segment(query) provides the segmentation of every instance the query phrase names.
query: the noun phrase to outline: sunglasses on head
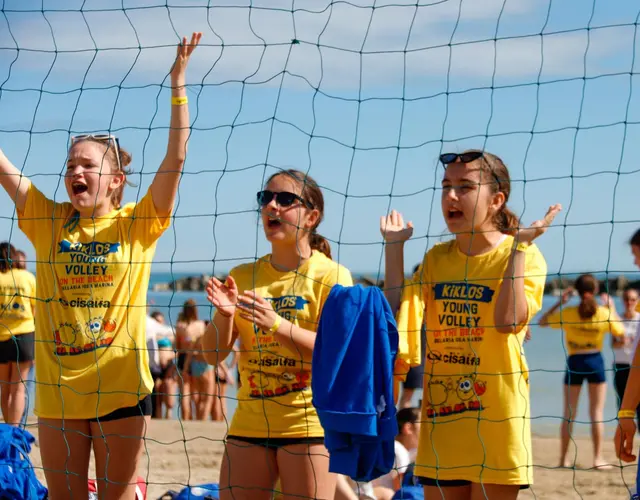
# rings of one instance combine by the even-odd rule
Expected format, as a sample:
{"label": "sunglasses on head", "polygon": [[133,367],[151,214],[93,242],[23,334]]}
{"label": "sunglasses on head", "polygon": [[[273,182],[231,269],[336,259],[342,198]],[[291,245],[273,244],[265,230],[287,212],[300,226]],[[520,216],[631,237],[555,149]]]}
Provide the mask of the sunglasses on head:
{"label": "sunglasses on head", "polygon": [[277,204],[282,207],[288,207],[292,205],[297,201],[312,209],[312,205],[301,197],[294,193],[284,191],[280,192],[273,192],[268,190],[264,190],[257,193],[257,198],[258,204],[262,207],[267,205],[275,198]]}
{"label": "sunglasses on head", "polygon": [[439,158],[441,162],[445,165],[458,162],[465,163],[469,163],[483,157],[483,153],[479,151],[474,151],[476,152],[471,152],[459,154],[455,153],[447,153],[441,154]]}
{"label": "sunglasses on head", "polygon": [[[470,163],[480,158],[484,158],[484,153],[480,151],[469,152],[460,154],[454,153],[449,153],[441,154],[439,158],[441,162],[445,165],[445,168],[450,164],[459,162],[465,164]],[[487,168],[489,168],[491,174],[494,178],[498,185],[500,185],[500,181],[493,170],[489,164],[485,161]]]}
{"label": "sunglasses on head", "polygon": [[84,135],[72,136],[71,139],[71,143],[72,147],[75,143],[85,140],[91,140],[108,143],[113,143],[116,156],[118,162],[118,166],[121,170],[120,159],[120,152],[119,141],[117,137],[113,135],[107,134],[82,134]]}

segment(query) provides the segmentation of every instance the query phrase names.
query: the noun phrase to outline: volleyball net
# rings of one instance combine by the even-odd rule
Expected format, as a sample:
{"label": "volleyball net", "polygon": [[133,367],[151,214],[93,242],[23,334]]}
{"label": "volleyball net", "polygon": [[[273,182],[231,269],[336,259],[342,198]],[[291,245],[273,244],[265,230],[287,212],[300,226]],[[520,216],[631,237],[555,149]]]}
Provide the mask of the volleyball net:
{"label": "volleyball net", "polygon": [[[274,171],[293,167],[315,177],[324,192],[326,211],[319,232],[331,242],[334,259],[349,268],[359,283],[378,284],[384,276],[384,250],[377,220],[391,209],[399,210],[416,228],[405,250],[406,273],[422,260],[425,250],[448,237],[439,202],[443,172],[438,155],[473,148],[494,152],[508,164],[513,183],[509,205],[526,224],[542,217],[551,203],[562,203],[564,210],[539,243],[549,268],[543,308],[548,309],[579,273],[594,273],[622,313],[621,290],[639,286],[627,240],[640,225],[634,211],[639,183],[640,105],[638,98],[638,7],[630,3],[493,0],[410,2],[403,0],[178,1],[130,0],[124,2],[4,0],[0,4],[0,146],[8,158],[52,200],[67,201],[63,181],[70,135],[112,133],[132,155],[135,187],[125,189],[124,202],[137,201],[144,195],[165,153],[170,111],[169,70],[180,38],[202,30],[204,38],[189,64],[187,83],[192,126],[188,154],[170,226],[157,245],[148,295],[149,310],[162,312],[168,324],[175,326],[185,300],[195,299],[201,319],[211,316],[202,287],[206,276],[223,276],[234,266],[270,252],[256,214],[255,194]],[[214,397],[226,401],[225,415],[214,438],[207,423],[186,421],[180,409],[182,398],[173,398],[166,423],[153,420],[143,463],[150,499],[169,489],[218,480],[223,435],[235,408],[237,387],[218,375]],[[530,371],[531,423],[535,434],[554,437],[560,424],[567,350],[561,333],[541,330],[533,321],[530,341],[524,346]],[[575,419],[574,456],[570,490],[585,497],[590,495],[581,475],[589,460],[587,397],[583,394]],[[0,235],[27,253],[27,268],[35,270],[35,251],[18,227],[16,210],[6,195],[0,198]],[[539,482],[528,493],[546,498],[556,487],[546,479],[557,464],[534,439],[534,465]],[[608,388],[605,406],[605,445],[615,424],[618,401],[613,385],[613,350],[607,342],[604,349]],[[631,477],[627,469],[617,470],[608,487],[625,491]],[[30,383],[28,413],[33,409],[33,387]],[[180,392],[177,378],[170,390]],[[38,476],[43,470],[34,455]]]}

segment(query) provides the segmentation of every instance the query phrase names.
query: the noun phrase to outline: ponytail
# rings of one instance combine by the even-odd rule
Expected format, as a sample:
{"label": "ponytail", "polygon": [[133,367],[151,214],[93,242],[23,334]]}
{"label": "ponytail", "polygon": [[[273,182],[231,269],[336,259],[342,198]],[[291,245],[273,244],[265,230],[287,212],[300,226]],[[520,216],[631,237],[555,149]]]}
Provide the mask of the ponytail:
{"label": "ponytail", "polygon": [[593,317],[596,313],[598,309],[598,304],[595,297],[598,291],[598,283],[595,277],[590,274],[582,274],[576,280],[574,286],[580,297],[581,301],[578,307],[578,313],[581,319],[587,320]]}
{"label": "ponytail", "polygon": [[499,212],[495,214],[494,220],[496,227],[501,233],[513,236],[515,236],[518,228],[519,228],[519,220],[515,213],[509,209],[506,205],[504,205]]}
{"label": "ponytail", "polygon": [[314,230],[309,236],[309,240],[310,246],[312,250],[316,250],[324,254],[330,259],[332,259],[331,250],[330,244],[327,239],[317,233],[314,228]]}
{"label": "ponytail", "polygon": [[588,294],[584,295],[581,299],[581,301],[578,307],[578,312],[581,319],[586,320],[590,319],[596,314],[598,306],[597,302],[593,294]]}

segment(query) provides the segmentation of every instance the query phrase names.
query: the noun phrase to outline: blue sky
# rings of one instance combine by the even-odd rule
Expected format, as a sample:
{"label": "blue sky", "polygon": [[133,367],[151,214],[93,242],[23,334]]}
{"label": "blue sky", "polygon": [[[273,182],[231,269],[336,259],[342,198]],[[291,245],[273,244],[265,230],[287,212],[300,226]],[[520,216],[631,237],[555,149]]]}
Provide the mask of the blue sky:
{"label": "blue sky", "polygon": [[[378,272],[382,251],[378,219],[391,207],[401,210],[417,227],[407,250],[407,270],[446,233],[439,206],[441,167],[436,163],[439,153],[474,147],[496,152],[509,166],[514,183],[510,205],[527,224],[543,215],[550,204],[560,202],[566,208],[539,242],[552,274],[590,271],[633,272],[627,240],[640,225],[636,211],[640,179],[640,115],[638,5],[631,1],[541,0],[473,0],[412,3],[404,0],[335,2],[325,0],[201,1],[65,1],[0,0],[0,148],[49,196],[60,201],[67,199],[61,178],[70,133],[112,131],[133,155],[136,187],[126,190],[125,201],[134,201],[145,192],[165,152],[170,94],[159,85],[165,81],[179,36],[203,30],[202,45],[194,55],[188,75],[193,134],[172,226],[159,242],[154,270],[223,272],[241,261],[269,252],[256,216],[255,193],[275,166],[305,169],[323,186],[328,210],[320,232],[332,241],[335,258],[355,272]],[[0,196],[0,233],[34,257],[33,250],[17,226],[12,205],[5,195]]]}

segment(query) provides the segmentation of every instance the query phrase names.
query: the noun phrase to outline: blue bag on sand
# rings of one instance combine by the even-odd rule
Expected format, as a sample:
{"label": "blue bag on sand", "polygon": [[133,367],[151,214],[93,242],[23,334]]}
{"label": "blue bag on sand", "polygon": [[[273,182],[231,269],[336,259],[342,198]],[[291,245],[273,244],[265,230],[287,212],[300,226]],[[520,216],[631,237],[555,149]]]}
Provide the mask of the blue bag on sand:
{"label": "blue bag on sand", "polygon": [[161,500],[168,498],[172,500],[219,500],[219,485],[216,483],[209,483],[200,485],[187,487],[177,493],[173,491],[169,491],[158,499]]}
{"label": "blue bag on sand", "polygon": [[0,500],[40,500],[48,498],[48,490],[40,483],[35,475],[32,463],[30,462],[29,455],[32,445],[36,439],[26,430],[5,424],[0,424]]}

